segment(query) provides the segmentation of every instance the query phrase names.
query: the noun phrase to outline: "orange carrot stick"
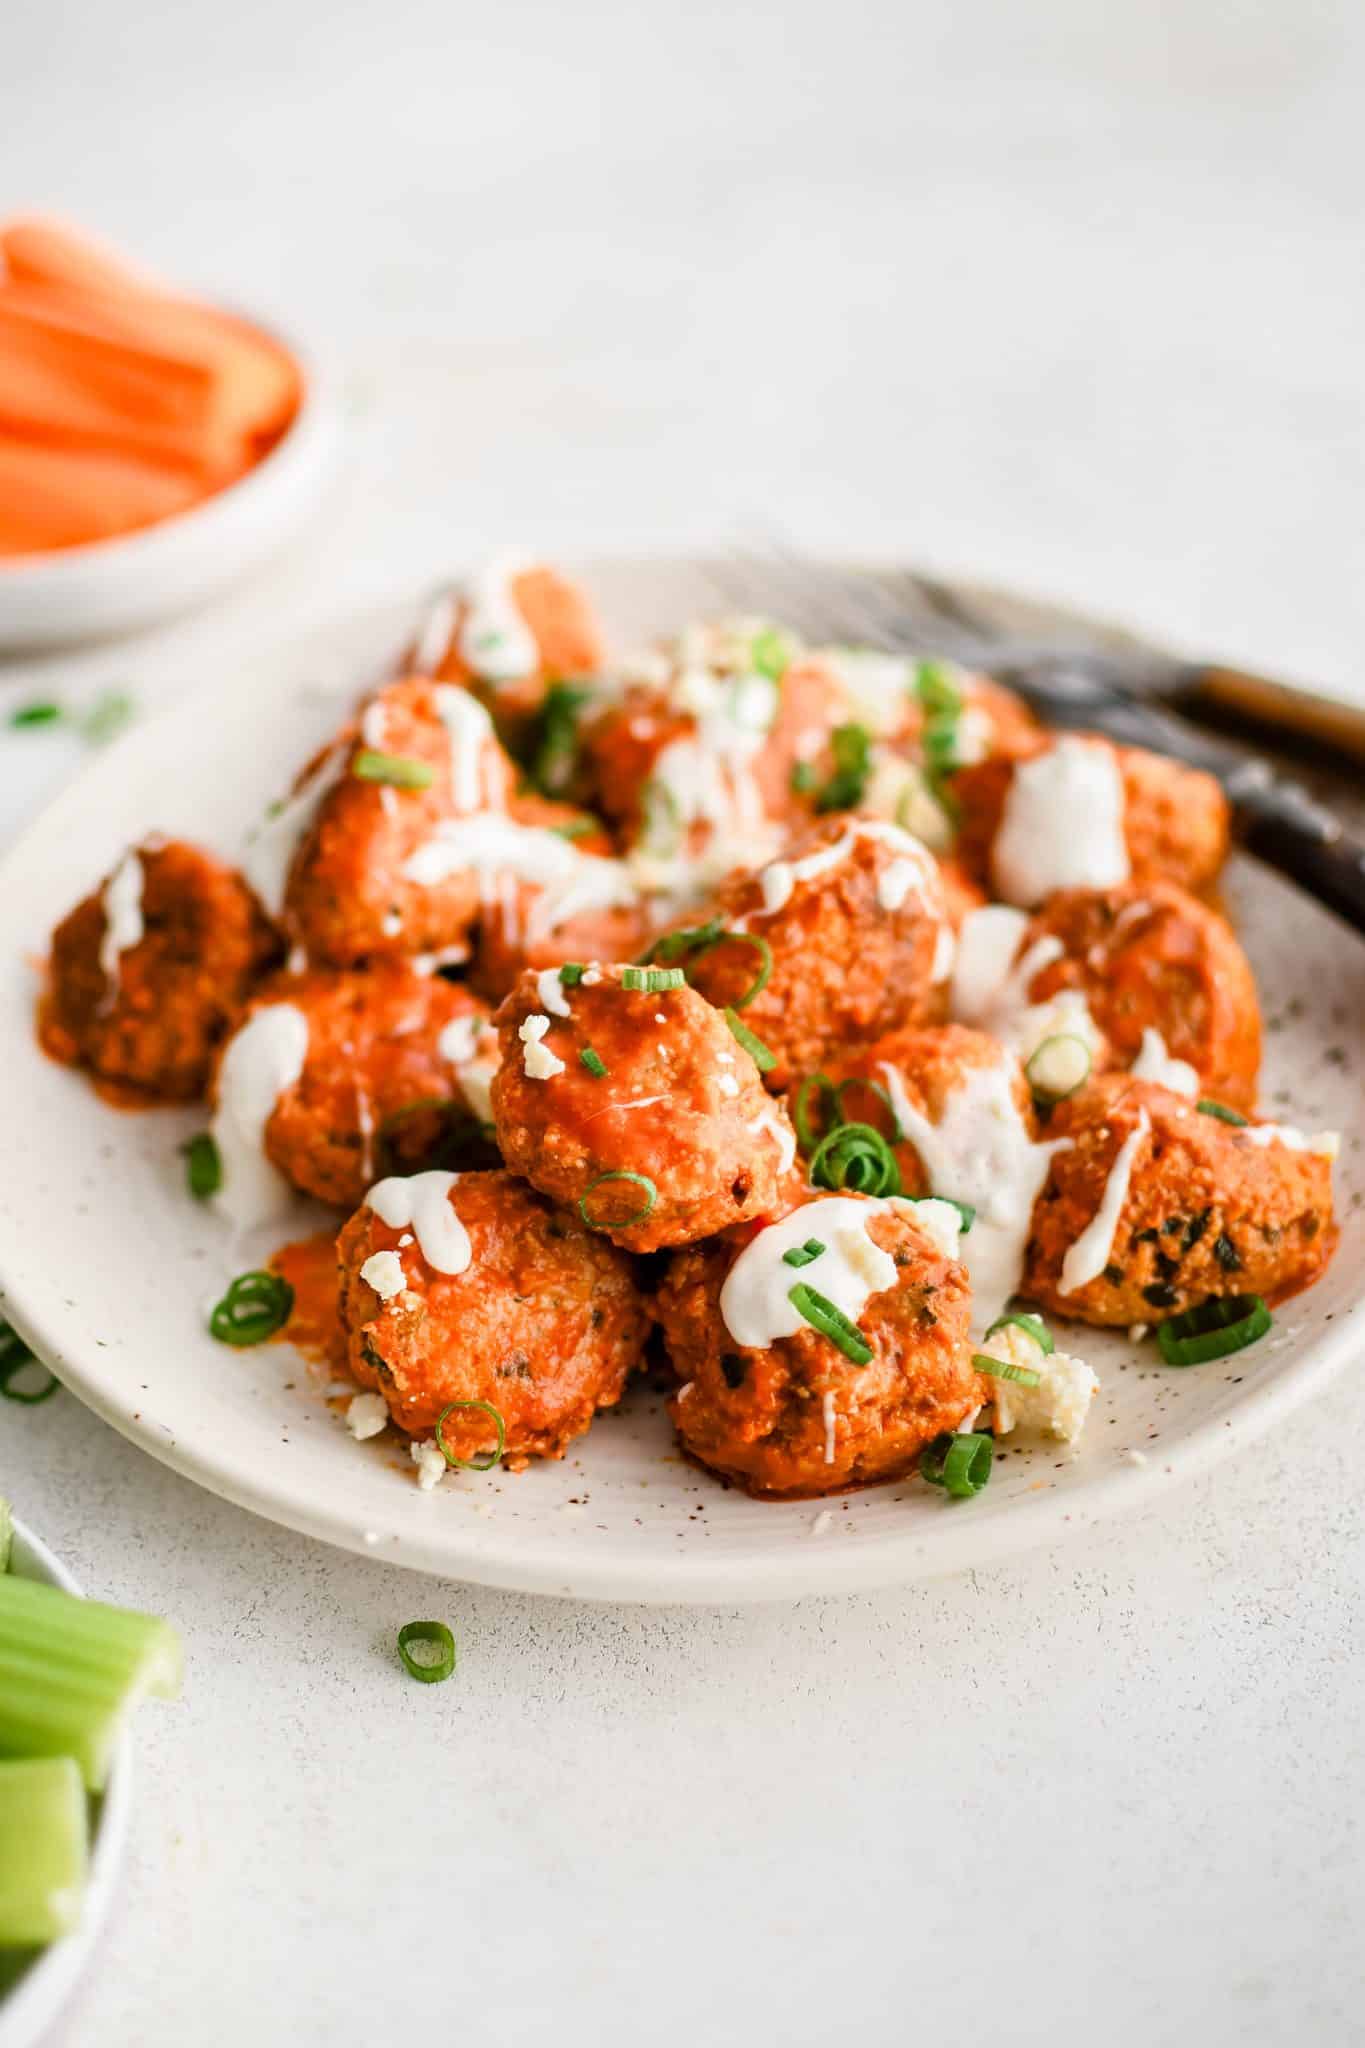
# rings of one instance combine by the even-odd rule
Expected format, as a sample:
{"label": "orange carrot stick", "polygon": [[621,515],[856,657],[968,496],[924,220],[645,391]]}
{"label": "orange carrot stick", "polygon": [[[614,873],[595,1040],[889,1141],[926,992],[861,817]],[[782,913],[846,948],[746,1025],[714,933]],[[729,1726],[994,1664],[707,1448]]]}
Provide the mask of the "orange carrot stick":
{"label": "orange carrot stick", "polygon": [[156,279],[125,264],[120,257],[93,238],[82,235],[57,222],[38,216],[13,219],[0,229],[0,249],[10,275],[16,279],[85,292],[139,295],[166,289]]}
{"label": "orange carrot stick", "polygon": [[204,494],[193,478],[143,458],[110,452],[69,450],[26,441],[0,433],[0,556],[14,556],[70,546],[143,527],[184,510]]}

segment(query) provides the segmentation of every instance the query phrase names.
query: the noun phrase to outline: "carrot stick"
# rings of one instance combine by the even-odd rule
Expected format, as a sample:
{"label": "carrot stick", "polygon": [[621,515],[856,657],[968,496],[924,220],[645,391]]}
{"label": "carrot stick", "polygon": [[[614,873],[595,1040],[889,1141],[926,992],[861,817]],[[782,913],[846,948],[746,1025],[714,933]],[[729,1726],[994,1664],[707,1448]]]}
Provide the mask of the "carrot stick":
{"label": "carrot stick", "polygon": [[118,256],[95,239],[78,233],[54,221],[37,216],[14,219],[0,229],[0,249],[10,275],[16,279],[84,291],[137,295],[164,290],[157,280],[125,264]]}
{"label": "carrot stick", "polygon": [[0,433],[0,557],[26,554],[79,544],[148,525],[184,510],[203,495],[202,486],[186,474],[133,455],[57,448]]}

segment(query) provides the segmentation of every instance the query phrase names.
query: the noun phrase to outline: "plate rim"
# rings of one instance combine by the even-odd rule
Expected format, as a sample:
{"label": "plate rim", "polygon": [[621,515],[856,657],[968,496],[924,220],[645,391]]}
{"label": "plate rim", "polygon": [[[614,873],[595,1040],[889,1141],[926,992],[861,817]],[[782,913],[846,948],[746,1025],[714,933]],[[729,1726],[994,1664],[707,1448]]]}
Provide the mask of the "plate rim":
{"label": "plate rim", "polygon": [[[388,1537],[356,1527],[359,1517],[328,1497],[303,1501],[286,1487],[252,1476],[247,1458],[189,1448],[138,1417],[135,1401],[87,1370],[48,1323],[24,1304],[22,1279],[0,1276],[0,1309],[73,1393],[121,1435],[194,1484],[283,1527],[372,1559],[396,1563],[449,1582],[481,1584],[497,1590],[650,1605],[741,1604],[868,1590],[991,1564],[1053,1542],[1075,1529],[1149,1506],[1167,1488],[1209,1470],[1232,1450],[1254,1443],[1343,1367],[1353,1349],[1365,1293],[1348,1302],[1305,1352],[1293,1351],[1267,1383],[1240,1396],[1232,1413],[1206,1419],[1141,1463],[1123,1461],[1084,1478],[1071,1492],[1040,1494],[1027,1514],[982,1518],[964,1542],[927,1541],[924,1524],[861,1535],[856,1544],[811,1544],[742,1560],[615,1551],[579,1555],[543,1536],[487,1548],[466,1525],[431,1518],[431,1537]],[[0,887],[65,805],[76,804],[86,783],[109,774],[161,724],[173,724],[215,693],[215,670],[210,665],[193,691],[177,694],[81,769],[0,856]],[[363,645],[420,604],[421,593],[406,592],[252,641],[276,663],[347,634]],[[646,573],[706,559],[680,553],[667,557],[602,555],[569,565],[584,576],[633,566]],[[1269,872],[1242,852],[1233,859],[1250,872]],[[232,665],[239,674],[249,656],[236,653]]]}

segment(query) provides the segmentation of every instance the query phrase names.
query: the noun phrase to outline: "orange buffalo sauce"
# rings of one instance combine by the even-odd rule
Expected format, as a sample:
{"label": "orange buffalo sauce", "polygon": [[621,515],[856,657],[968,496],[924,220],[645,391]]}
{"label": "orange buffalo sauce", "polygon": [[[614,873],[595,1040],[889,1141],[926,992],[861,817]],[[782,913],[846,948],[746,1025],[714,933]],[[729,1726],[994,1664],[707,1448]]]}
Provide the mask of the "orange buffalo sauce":
{"label": "orange buffalo sauce", "polygon": [[154,524],[217,492],[246,473],[275,445],[297,414],[303,389],[299,365],[275,340],[232,315],[173,293],[64,226],[38,219],[20,219],[0,228],[0,557],[29,554],[86,543]]}
{"label": "orange buffalo sauce", "polygon": [[325,1365],[332,1374],[347,1372],[346,1337],[339,1318],[339,1284],[335,1233],[325,1230],[310,1237],[288,1243],[271,1255],[268,1266],[294,1289],[294,1304],[288,1321],[279,1334],[280,1340],[293,1344],[311,1364]]}

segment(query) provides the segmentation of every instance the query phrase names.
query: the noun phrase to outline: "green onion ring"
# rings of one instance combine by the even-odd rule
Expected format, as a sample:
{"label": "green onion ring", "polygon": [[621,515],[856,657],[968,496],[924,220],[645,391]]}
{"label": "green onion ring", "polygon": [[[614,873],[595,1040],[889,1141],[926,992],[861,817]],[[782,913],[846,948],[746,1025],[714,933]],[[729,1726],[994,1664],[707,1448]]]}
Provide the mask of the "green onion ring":
{"label": "green onion ring", "polygon": [[269,1271],[255,1270],[240,1275],[232,1280],[225,1294],[212,1311],[209,1326],[213,1338],[238,1348],[252,1346],[272,1336],[286,1324],[293,1309],[294,1293],[292,1286],[279,1275]]}
{"label": "green onion ring", "polygon": [[1041,1384],[1041,1374],[1036,1370],[997,1359],[988,1354],[974,1353],[972,1359],[973,1369],[986,1376],[1011,1381],[1030,1388],[1035,1388]]}
{"label": "green onion ring", "polygon": [[10,713],[8,723],[12,728],[19,729],[43,725],[59,721],[64,715],[62,707],[54,702],[46,701],[20,706]]}
{"label": "green onion ring", "polygon": [[1272,1327],[1273,1318],[1262,1297],[1251,1295],[1214,1297],[1157,1326],[1157,1343],[1166,1365],[1185,1367],[1206,1363],[1234,1353],[1257,1341]]}
{"label": "green onion ring", "polygon": [[399,756],[369,749],[361,749],[350,766],[352,774],[359,779],[414,790],[421,790],[430,786],[434,779],[434,770],[429,763],[413,757]]}
{"label": "green onion ring", "polygon": [[789,1248],[782,1256],[785,1263],[798,1269],[818,1259],[826,1249],[825,1243],[812,1237],[806,1240],[802,1246]]}
{"label": "green onion ring", "polygon": [[1012,1325],[1021,1328],[1039,1347],[1044,1354],[1052,1354],[1055,1350],[1054,1340],[1043,1319],[1036,1314],[1024,1310],[1004,1313],[990,1325],[985,1333],[987,1342],[998,1330]]}
{"label": "green onion ring", "polygon": [[[608,1231],[624,1231],[645,1220],[652,1212],[656,1204],[658,1195],[656,1184],[647,1176],[628,1170],[604,1172],[591,1181],[576,1201],[581,1218],[590,1229]],[[639,1209],[623,1219],[611,1223],[595,1220],[589,1213],[587,1207],[588,1196],[601,1185],[615,1181],[633,1183],[645,1190],[645,1201]]]}
{"label": "green onion ring", "polygon": [[[482,1473],[492,1469],[502,1461],[506,1437],[505,1422],[499,1410],[489,1402],[481,1400],[449,1402],[442,1410],[436,1421],[434,1435],[436,1443],[448,1465],[457,1469]],[[472,1460],[461,1459],[451,1451],[444,1441],[443,1426],[447,1416],[453,1412],[473,1409],[485,1413],[493,1420],[497,1433],[497,1443],[492,1453]]]}
{"label": "green onion ring", "polygon": [[204,1200],[216,1193],[221,1186],[222,1176],[221,1162],[216,1143],[211,1133],[201,1132],[189,1139],[181,1148],[186,1160],[186,1177],[189,1194],[197,1200]]}
{"label": "green onion ring", "polygon": [[965,1499],[977,1495],[989,1481],[993,1458],[993,1439],[985,1433],[959,1432],[937,1438],[921,1455],[920,1474],[930,1483],[944,1487],[951,1497]]}
{"label": "green onion ring", "polygon": [[955,718],[964,708],[963,696],[947,677],[941,664],[935,661],[925,660],[918,663],[913,691],[928,714]]}
{"label": "green onion ring", "polygon": [[821,1093],[822,1105],[828,1105],[828,1114],[837,1115],[838,1092],[833,1083],[822,1072],[805,1076],[798,1088],[793,1103],[793,1121],[802,1150],[807,1153],[814,1151],[820,1140],[811,1124],[807,1111],[811,1089],[818,1089]]}
{"label": "green onion ring", "polygon": [[1200,1098],[1195,1105],[1198,1112],[1235,1127],[1246,1127],[1249,1123],[1249,1119],[1235,1110],[1209,1098]]}
{"label": "green onion ring", "polygon": [[558,977],[562,986],[566,988],[576,987],[582,983],[586,969],[584,963],[574,962],[566,962],[558,969]]}
{"label": "green onion ring", "polygon": [[[700,926],[683,928],[662,936],[640,957],[643,965],[655,959],[693,961],[729,942],[742,943],[751,947],[759,954],[759,970],[743,994],[735,998],[732,1007],[737,1010],[745,1009],[767,985],[773,968],[773,957],[770,943],[761,935],[728,928],[719,916]],[[685,964],[682,975],[687,978]]]}
{"label": "green onion ring", "polygon": [[852,1363],[862,1366],[868,1364],[874,1355],[861,1330],[829,1299],[805,1283],[799,1283],[788,1291],[788,1299],[808,1323],[837,1346]]}
{"label": "green onion ring", "polygon": [[733,1037],[750,1056],[761,1073],[775,1069],[777,1062],[776,1055],[741,1020],[732,1006],[726,1006],[723,1013]]}
{"label": "green onion ring", "polygon": [[902,1180],[893,1151],[881,1133],[868,1124],[850,1123],[835,1126],[819,1144],[809,1163],[808,1176],[811,1185],[837,1192],[847,1189],[876,1197],[896,1196],[902,1192]]}
{"label": "green onion ring", "polygon": [[[437,1683],[451,1677],[456,1665],[456,1649],[452,1633],[446,1624],[436,1621],[413,1621],[402,1626],[398,1633],[397,1644],[400,1657],[409,1675],[423,1683]],[[418,1659],[412,1655],[409,1646],[414,1643],[434,1646],[439,1653],[437,1657],[428,1660]]]}
{"label": "green onion ring", "polygon": [[593,1047],[589,1046],[579,1050],[579,1061],[587,1071],[596,1078],[603,1078],[608,1072],[606,1064]]}

